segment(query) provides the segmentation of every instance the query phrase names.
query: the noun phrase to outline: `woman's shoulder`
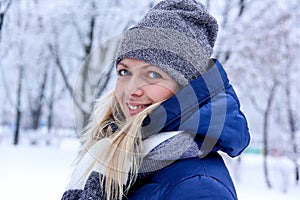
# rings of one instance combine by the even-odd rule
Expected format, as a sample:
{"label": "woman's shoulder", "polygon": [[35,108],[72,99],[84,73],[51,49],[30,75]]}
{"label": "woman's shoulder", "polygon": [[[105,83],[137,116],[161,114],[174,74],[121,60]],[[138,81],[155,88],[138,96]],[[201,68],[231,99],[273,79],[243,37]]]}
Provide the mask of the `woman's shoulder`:
{"label": "woman's shoulder", "polygon": [[177,161],[155,173],[147,182],[136,191],[133,194],[131,199],[205,199],[205,197],[208,199],[236,199],[236,193],[231,179],[227,169],[221,157],[215,153],[204,158],[193,158]]}

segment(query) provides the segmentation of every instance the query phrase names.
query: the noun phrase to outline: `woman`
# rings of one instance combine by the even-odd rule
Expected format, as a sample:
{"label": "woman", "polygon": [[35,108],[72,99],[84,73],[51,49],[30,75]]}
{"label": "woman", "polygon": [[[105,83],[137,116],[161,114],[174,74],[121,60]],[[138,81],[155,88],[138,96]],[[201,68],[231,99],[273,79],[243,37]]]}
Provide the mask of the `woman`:
{"label": "woman", "polygon": [[193,0],[165,0],[154,6],[139,23],[127,31],[121,40],[116,60],[116,65],[118,77],[114,91],[100,99],[91,117],[91,121],[85,132],[84,137],[85,142],[69,185],[62,199],[170,199],[237,199],[235,189],[224,162],[217,152],[222,151],[233,157],[239,155],[245,149],[249,142],[249,136],[246,119],[240,110],[239,102],[222,66],[217,60],[211,58],[218,28],[216,20],[207,11],[203,5]]}

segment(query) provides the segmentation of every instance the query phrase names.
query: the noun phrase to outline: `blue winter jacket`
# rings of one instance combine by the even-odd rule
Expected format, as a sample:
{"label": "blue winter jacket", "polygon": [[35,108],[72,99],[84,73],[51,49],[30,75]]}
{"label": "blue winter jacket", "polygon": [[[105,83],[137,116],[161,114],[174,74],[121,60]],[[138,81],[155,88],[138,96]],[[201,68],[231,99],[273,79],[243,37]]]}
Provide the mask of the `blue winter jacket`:
{"label": "blue winter jacket", "polygon": [[221,157],[217,154],[213,154],[201,159],[197,158],[185,159],[177,162],[155,173],[155,175],[143,182],[137,182],[128,195],[128,199],[133,200],[207,200],[236,200],[237,197],[234,186],[226,167]]}

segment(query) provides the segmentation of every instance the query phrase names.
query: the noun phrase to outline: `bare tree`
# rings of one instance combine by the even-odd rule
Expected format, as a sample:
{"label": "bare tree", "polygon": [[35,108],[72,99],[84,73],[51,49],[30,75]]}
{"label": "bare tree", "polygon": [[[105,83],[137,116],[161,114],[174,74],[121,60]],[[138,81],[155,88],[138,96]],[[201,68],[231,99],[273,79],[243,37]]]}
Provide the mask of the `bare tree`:
{"label": "bare tree", "polygon": [[0,4],[0,43],[1,41],[1,36],[3,23],[6,15],[6,13],[8,10],[11,4],[12,0],[3,0],[5,1],[1,1]]}
{"label": "bare tree", "polygon": [[269,173],[267,160],[269,153],[269,123],[272,107],[274,100],[275,93],[278,86],[278,81],[276,80],[274,80],[272,85],[268,94],[267,103],[265,110],[263,112],[263,120],[264,118],[263,127],[263,169],[265,177],[266,185],[267,183],[268,188],[271,188],[272,186],[270,179]]}
{"label": "bare tree", "polygon": [[23,80],[24,72],[24,68],[23,64],[20,64],[18,67],[18,79],[17,92],[16,97],[17,95],[17,102],[15,108],[16,109],[15,124],[14,136],[13,143],[14,145],[18,145],[19,141],[20,130],[21,116],[22,118],[21,106],[22,90]]}
{"label": "bare tree", "polygon": [[[85,17],[86,27],[84,30],[75,19],[72,22],[75,29],[81,46],[83,50],[83,54],[81,55],[80,60],[83,61],[78,75],[73,88],[67,87],[71,95],[72,92],[72,97],[75,104],[74,110],[75,114],[75,120],[78,130],[82,129],[87,124],[89,117],[95,98],[95,93],[98,85],[97,84],[105,68],[112,63],[118,43],[115,39],[107,39],[111,42],[103,42],[107,32],[106,27],[109,23],[109,19],[107,17],[111,15],[111,7],[115,5],[116,1],[109,1],[104,4],[99,5],[94,1],[86,3],[89,10],[89,15]],[[100,83],[106,83],[101,87],[105,87],[111,77],[106,75],[106,81],[101,79]],[[102,41],[99,45],[99,40],[103,40]]]}
{"label": "bare tree", "polygon": [[49,146],[51,143],[51,137],[53,137],[52,133],[54,122],[55,115],[54,110],[55,107],[57,103],[62,97],[66,89],[64,86],[56,87],[60,84],[58,84],[58,76],[57,67],[53,65],[52,65],[49,70],[50,70],[49,79],[48,81],[49,93],[45,95],[45,102],[47,106],[48,113],[47,118],[47,128],[48,134],[49,136],[47,141],[46,142]]}
{"label": "bare tree", "polygon": [[[299,118],[297,110],[297,106],[295,104],[296,100],[291,95],[295,96],[296,91],[295,90],[295,84],[292,78],[292,74],[296,74],[300,72],[297,67],[292,67],[298,65],[296,59],[300,46],[300,42],[294,42],[292,39],[294,32],[291,32],[288,27],[284,31],[286,36],[283,41],[284,44],[282,48],[286,49],[285,50],[286,65],[286,69],[284,75],[284,89],[286,97],[286,109],[287,115],[288,131],[290,134],[290,139],[289,144],[291,144],[291,153],[290,157],[294,164],[295,168],[295,180],[297,185],[299,182],[299,169],[298,158],[299,150],[298,148],[299,144],[297,140],[297,131],[299,131],[299,127],[297,126],[297,122]],[[284,19],[287,21],[295,21],[299,17],[291,15],[290,12],[284,15]],[[290,9],[295,12],[300,8],[300,2],[295,6]]]}
{"label": "bare tree", "polygon": [[[65,71],[62,63],[61,60],[59,49],[59,46],[56,44],[50,44],[49,47],[51,52],[54,57],[56,66],[57,66],[59,70],[63,80],[65,84],[65,86],[67,90],[70,94],[71,97],[74,97],[75,95],[72,87]],[[76,105],[81,111],[81,112],[85,112],[85,110],[80,104],[75,97],[73,100]]]}
{"label": "bare tree", "polygon": [[238,16],[241,17],[243,14],[245,10],[245,5],[246,7],[245,3],[246,4],[245,0],[239,0],[239,7],[240,7]]}
{"label": "bare tree", "polygon": [[[263,116],[263,125],[262,129],[263,141],[263,152],[262,150],[263,157],[263,170],[266,184],[268,188],[272,188],[272,184],[270,178],[268,162],[268,158],[270,149],[269,134],[271,115],[272,111],[272,107],[275,101],[275,99],[276,91],[279,86],[279,80],[278,82],[276,75],[275,77],[273,73],[273,77],[270,78],[272,79],[268,79],[269,84],[263,83],[263,88],[265,102],[260,102],[262,101],[257,94],[258,93],[256,92],[261,90],[256,87],[253,87],[258,91],[253,93],[251,92],[247,92],[248,97],[251,99],[252,104],[257,111]],[[250,84],[247,88],[251,88]],[[263,103],[266,106],[262,106]],[[260,84],[262,84],[261,81]],[[254,80],[257,81],[259,80]]]}
{"label": "bare tree", "polygon": [[[220,18],[220,29],[223,31],[218,39],[219,48],[217,49],[215,53],[215,57],[223,61],[221,62],[225,64],[230,58],[232,52],[231,47],[226,44],[231,43],[233,39],[234,40],[233,36],[237,34],[237,32],[235,29],[236,24],[238,24],[241,19],[247,5],[246,5],[245,1],[241,0],[237,1],[225,1],[223,6],[221,7],[222,13],[222,18]],[[238,15],[234,16],[235,8],[238,7],[241,13]],[[210,1],[207,1],[206,3],[208,7],[212,7]],[[225,47],[224,49],[222,48]]]}
{"label": "bare tree", "polygon": [[290,137],[290,142],[292,146],[292,156],[291,156],[295,166],[295,180],[297,184],[299,181],[299,167],[297,159],[298,157],[298,147],[296,134],[297,130],[296,121],[296,112],[293,110],[292,105],[292,100],[291,95],[292,91],[291,86],[292,85],[290,81],[290,72],[289,67],[291,65],[287,65],[288,69],[286,75],[286,79],[285,90],[287,101],[287,115],[289,127]]}
{"label": "bare tree", "polygon": [[48,106],[48,110],[47,125],[48,133],[50,133],[53,125],[53,113],[54,103],[56,99],[55,96],[55,92],[56,78],[56,71],[54,67],[52,67],[52,71],[50,83],[50,93],[48,101],[46,101]]}
{"label": "bare tree", "polygon": [[[17,63],[18,73],[18,80],[16,97],[15,114],[15,126],[13,142],[14,145],[18,145],[19,141],[20,133],[20,127],[22,115],[21,105],[22,99],[23,82],[24,74],[24,58],[23,60],[24,54],[24,38],[20,37],[16,45],[16,47],[18,54],[18,58],[19,58]],[[28,27],[28,23],[22,23],[22,13],[19,7],[18,9],[16,25],[20,32],[23,28],[25,31]]]}
{"label": "bare tree", "polygon": [[39,83],[37,80],[36,85],[39,85],[39,87],[36,95],[31,95],[28,91],[27,96],[28,94],[28,99],[31,116],[31,127],[33,130],[37,130],[39,128],[39,124],[42,113],[42,110],[44,102],[45,91],[47,82],[48,70],[48,66],[47,65],[43,66],[42,65],[43,74],[41,79]]}
{"label": "bare tree", "polygon": [[50,92],[48,98],[46,95],[45,100],[45,101],[47,105],[48,109],[47,124],[47,128],[49,133],[50,133],[53,125],[53,117],[54,113],[53,113],[55,102],[60,98],[61,94],[64,90],[64,88],[61,89],[61,91],[57,91],[55,87],[56,87],[57,83],[57,71],[55,67],[53,65],[51,68],[51,72],[49,82]]}
{"label": "bare tree", "polygon": [[91,108],[87,107],[88,96],[91,96],[88,93],[86,85],[90,83],[90,79],[89,76],[91,58],[90,54],[92,50],[94,41],[94,33],[96,17],[95,7],[96,7],[95,2],[93,1],[87,3],[82,1],[83,4],[90,4],[91,8],[89,15],[88,13],[89,19],[88,28],[86,32],[81,30],[80,26],[76,20],[75,14],[72,18],[72,23],[78,38],[78,44],[82,47],[83,55],[76,55],[76,58],[81,61],[84,61],[81,67],[78,79],[80,83],[80,86],[74,89],[71,85],[65,70],[66,66],[63,65],[63,59],[67,55],[60,52],[61,47],[58,41],[59,33],[56,27],[54,27],[53,32],[55,36],[54,39],[55,41],[49,45],[51,52],[55,59],[55,64],[58,68],[64,82],[66,88],[73,100],[74,106],[76,107],[76,111],[79,113],[78,116],[82,117],[83,120],[79,120],[83,122],[79,127],[83,127],[87,120]]}

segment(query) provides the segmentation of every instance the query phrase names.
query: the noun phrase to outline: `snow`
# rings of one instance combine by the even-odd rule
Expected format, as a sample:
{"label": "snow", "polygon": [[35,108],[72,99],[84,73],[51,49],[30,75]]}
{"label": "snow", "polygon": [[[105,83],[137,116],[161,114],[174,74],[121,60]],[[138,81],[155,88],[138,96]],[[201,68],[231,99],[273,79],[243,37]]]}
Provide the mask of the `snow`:
{"label": "snow", "polygon": [[5,145],[0,146],[0,189],[0,199],[15,200],[19,199],[30,200],[41,200],[39,199],[49,200],[60,199],[67,184],[72,164],[77,152],[77,146],[76,142],[69,141],[67,142],[61,143],[61,147],[53,146],[35,146],[23,145],[19,146]]}
{"label": "snow", "polygon": [[[0,195],[0,199],[13,200],[17,200],[22,199],[27,200],[49,200],[60,199],[66,187],[71,171],[73,162],[78,151],[79,143],[76,139],[63,139],[58,145],[52,146],[40,145],[34,146],[24,143],[18,146],[10,145],[0,141],[0,186],[1,190]],[[272,183],[276,183],[273,189],[267,189],[263,178],[262,157],[259,155],[249,154],[245,154],[242,158],[239,168],[237,159],[230,159],[224,158],[229,167],[236,186],[236,189],[240,200],[266,199],[279,200],[294,200],[299,199],[300,191],[300,185],[296,186],[290,179],[292,172],[291,164],[288,159],[284,158],[273,159],[269,160]],[[281,184],[285,185],[287,191],[283,193]]]}
{"label": "snow", "polygon": [[[226,159],[227,164],[236,186],[237,193],[240,200],[266,199],[279,200],[294,200],[299,199],[300,191],[300,185],[296,186],[292,179],[293,171],[291,164],[289,159],[283,157],[279,158],[272,158],[268,160],[269,166],[270,166],[269,171],[271,182],[273,189],[268,189],[266,185],[263,173],[263,160],[261,155],[251,154],[246,154],[242,156],[240,168],[236,166],[237,162],[235,158],[231,162]],[[285,192],[282,190],[286,190]]]}

